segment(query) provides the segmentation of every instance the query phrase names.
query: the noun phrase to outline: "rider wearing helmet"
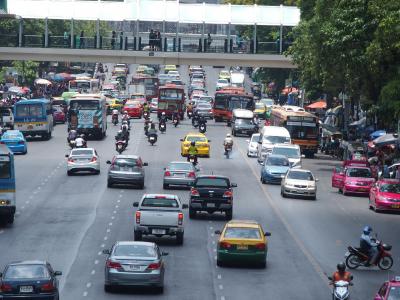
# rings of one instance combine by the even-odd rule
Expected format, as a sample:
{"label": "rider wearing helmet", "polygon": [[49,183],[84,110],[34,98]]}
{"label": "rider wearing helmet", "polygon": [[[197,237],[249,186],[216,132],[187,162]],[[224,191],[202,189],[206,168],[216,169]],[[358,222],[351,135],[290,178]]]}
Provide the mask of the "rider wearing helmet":
{"label": "rider wearing helmet", "polygon": [[376,260],[377,257],[379,253],[377,246],[377,244],[373,238],[371,236],[372,231],[373,231],[371,227],[367,225],[363,228],[363,232],[360,239],[360,249],[362,253],[368,254],[369,258],[369,264],[373,264]]}
{"label": "rider wearing helmet", "polygon": [[72,130],[69,131],[67,139],[69,143],[71,140],[75,140],[77,137],[78,136],[77,131],[72,129]]}
{"label": "rider wearing helmet", "polygon": [[190,156],[193,156],[194,158],[195,163],[197,163],[197,156],[198,152],[195,141],[192,141],[188,149],[188,160],[187,158],[188,162],[190,160]]}
{"label": "rider wearing helmet", "polygon": [[162,112],[159,123],[161,124],[162,123],[166,123],[167,119],[165,112]]}
{"label": "rider wearing helmet", "polygon": [[223,144],[226,148],[226,146],[230,146],[233,147],[233,140],[231,136],[232,135],[228,133],[226,136],[226,138],[224,140]]}
{"label": "rider wearing helmet", "polygon": [[117,141],[124,140],[125,138],[124,134],[122,130],[119,130],[117,133],[116,137],[115,135],[115,140]]}
{"label": "rider wearing helmet", "polygon": [[81,148],[86,147],[86,142],[84,138],[85,136],[86,135],[82,134],[75,139],[76,146],[77,148]]}
{"label": "rider wearing helmet", "polygon": [[350,282],[353,278],[353,277],[350,272],[347,272],[345,263],[341,262],[337,265],[337,271],[333,273],[332,278],[332,282],[334,283],[340,281],[345,281]]}

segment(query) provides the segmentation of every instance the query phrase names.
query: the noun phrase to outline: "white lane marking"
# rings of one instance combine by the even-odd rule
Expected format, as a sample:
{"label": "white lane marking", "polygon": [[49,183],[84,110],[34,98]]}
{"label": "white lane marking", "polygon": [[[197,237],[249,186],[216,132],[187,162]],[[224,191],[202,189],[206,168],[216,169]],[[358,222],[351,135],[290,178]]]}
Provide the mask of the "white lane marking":
{"label": "white lane marking", "polygon": [[92,270],[91,273],[91,275],[94,275],[95,274],[95,270]]}
{"label": "white lane marking", "polygon": [[0,230],[0,234],[3,234],[4,232],[4,230]]}
{"label": "white lane marking", "polygon": [[99,251],[98,253],[99,257],[102,253],[102,251]]}
{"label": "white lane marking", "polygon": [[104,238],[105,241],[109,239],[108,238],[106,235]]}
{"label": "white lane marking", "polygon": [[30,194],[29,199],[33,199],[33,195],[31,195]]}
{"label": "white lane marking", "polygon": [[221,300],[224,300],[227,299],[223,296],[221,296]]}
{"label": "white lane marking", "polygon": [[122,198],[122,195],[120,193],[119,197]]}
{"label": "white lane marking", "polygon": [[217,260],[217,256],[214,256],[214,259]]}
{"label": "white lane marking", "polygon": [[115,208],[118,209],[119,207],[120,206],[116,205]]}
{"label": "white lane marking", "polygon": [[219,273],[217,276],[218,279],[221,279],[222,277]]}
{"label": "white lane marking", "polygon": [[105,231],[107,231],[108,234],[111,230],[109,228]]}
{"label": "white lane marking", "polygon": [[23,210],[25,207],[26,206],[22,206],[21,209]]}
{"label": "white lane marking", "polygon": [[212,244],[216,245],[215,244],[215,241],[213,239]]}
{"label": "white lane marking", "polygon": [[98,260],[95,260],[94,263],[95,264],[97,265],[99,262]]}
{"label": "white lane marking", "polygon": [[214,227],[210,226],[210,230],[213,230],[213,228]]}
{"label": "white lane marking", "polygon": [[33,194],[37,194],[38,191],[35,190],[33,193]]}
{"label": "white lane marking", "polygon": [[104,248],[105,246],[105,244],[101,244],[101,246],[99,247]]}
{"label": "white lane marking", "polygon": [[125,190],[120,190],[121,193],[124,193]]}
{"label": "white lane marking", "polygon": [[219,285],[219,289],[222,290],[223,290],[223,285]]}
{"label": "white lane marking", "polygon": [[120,203],[121,202],[118,198],[117,202]]}
{"label": "white lane marking", "polygon": [[214,237],[216,235],[213,233],[211,233],[211,237]]}
{"label": "white lane marking", "polygon": [[19,215],[20,215],[20,212],[18,211],[14,214]]}
{"label": "white lane marking", "polygon": [[113,216],[111,216],[111,219],[115,219],[115,217]]}
{"label": "white lane marking", "polygon": [[87,297],[88,296],[88,292],[86,290],[83,294],[84,297]]}
{"label": "white lane marking", "polygon": [[217,250],[218,249],[214,248],[213,251],[216,252]]}
{"label": "white lane marking", "polygon": [[112,226],[114,224],[111,222],[110,221],[109,226]]}
{"label": "white lane marking", "polygon": [[41,188],[42,187],[38,186],[37,189],[40,190]]}
{"label": "white lane marking", "polygon": [[27,204],[29,204],[31,202],[28,200],[24,202]]}
{"label": "white lane marking", "polygon": [[87,289],[88,288],[90,288],[92,284],[89,282],[86,284]]}

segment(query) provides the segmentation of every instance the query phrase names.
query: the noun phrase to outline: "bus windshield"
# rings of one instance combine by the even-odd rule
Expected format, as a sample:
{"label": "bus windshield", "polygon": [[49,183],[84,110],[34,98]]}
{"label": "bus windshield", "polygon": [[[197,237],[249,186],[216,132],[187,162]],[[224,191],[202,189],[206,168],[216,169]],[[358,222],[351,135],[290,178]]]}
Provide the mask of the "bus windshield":
{"label": "bus windshield", "polygon": [[160,99],[163,100],[178,100],[178,101],[183,99],[183,92],[182,90],[174,89],[161,89],[160,92]]}
{"label": "bus windshield", "polygon": [[88,81],[78,81],[80,82],[74,81],[70,81],[70,88],[73,89],[84,89],[89,90],[90,88],[90,82]]}
{"label": "bus windshield", "polygon": [[304,126],[304,122],[303,125],[287,125],[286,127],[289,132],[292,139],[316,139],[318,135],[318,129],[315,123],[313,124],[311,123],[309,124],[313,126]]}
{"label": "bus windshield", "polygon": [[5,158],[9,160],[7,161],[1,160],[0,163],[0,179],[7,179],[11,178],[11,165],[9,159],[9,157],[2,156],[2,158]]}
{"label": "bus windshield", "polygon": [[71,100],[70,103],[70,108],[73,110],[97,110],[100,108],[100,104],[99,100]]}
{"label": "bus windshield", "polygon": [[38,104],[24,104],[16,105],[16,116],[19,117],[42,117],[43,115],[43,108],[42,104],[36,103]]}
{"label": "bus windshield", "polygon": [[238,96],[231,96],[229,106],[231,110],[239,108],[251,110],[253,109],[253,103],[252,99],[248,97]]}

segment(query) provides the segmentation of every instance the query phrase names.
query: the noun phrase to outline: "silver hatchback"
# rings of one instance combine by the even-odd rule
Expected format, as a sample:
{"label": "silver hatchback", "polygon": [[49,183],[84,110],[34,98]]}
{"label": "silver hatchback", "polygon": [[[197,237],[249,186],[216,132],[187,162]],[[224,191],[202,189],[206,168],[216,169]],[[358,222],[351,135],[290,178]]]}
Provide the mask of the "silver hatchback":
{"label": "silver hatchback", "polygon": [[67,159],[67,175],[71,175],[76,172],[83,171],[93,172],[96,174],[100,174],[100,164],[99,157],[95,149],[91,148],[80,148],[76,149],[72,149],[69,155],[65,155]]}
{"label": "silver hatchback", "polygon": [[190,187],[194,182],[196,178],[196,174],[197,170],[192,163],[188,162],[177,161],[173,161],[168,164],[168,166],[164,169],[163,188],[168,189],[170,185],[185,186]]}
{"label": "silver hatchback", "polygon": [[103,250],[103,253],[108,255],[105,265],[105,279],[104,288],[106,292],[112,292],[113,288],[119,286],[143,286],[154,287],[161,293],[163,292],[165,267],[163,257],[169,253],[162,252],[155,243],[151,242],[123,241],[119,241],[114,244],[111,250]]}
{"label": "silver hatchback", "polygon": [[107,186],[111,187],[115,184],[125,184],[138,185],[142,189],[144,188],[145,172],[143,167],[148,165],[148,163],[142,161],[140,157],[136,155],[117,155],[110,161],[106,163],[111,165],[109,169],[108,174]]}

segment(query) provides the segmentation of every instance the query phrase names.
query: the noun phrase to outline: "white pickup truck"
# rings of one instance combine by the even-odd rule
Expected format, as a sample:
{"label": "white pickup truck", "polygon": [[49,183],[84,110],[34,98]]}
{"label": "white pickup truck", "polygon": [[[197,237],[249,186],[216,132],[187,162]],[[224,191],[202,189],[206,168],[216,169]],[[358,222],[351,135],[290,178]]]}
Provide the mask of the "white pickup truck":
{"label": "white pickup truck", "polygon": [[134,237],[135,241],[140,241],[143,235],[153,235],[158,237],[167,236],[175,236],[177,244],[183,244],[184,228],[184,215],[182,210],[188,208],[188,204],[182,204],[178,196],[169,194],[144,194],[140,202],[134,202],[133,206],[138,208],[135,215]]}

